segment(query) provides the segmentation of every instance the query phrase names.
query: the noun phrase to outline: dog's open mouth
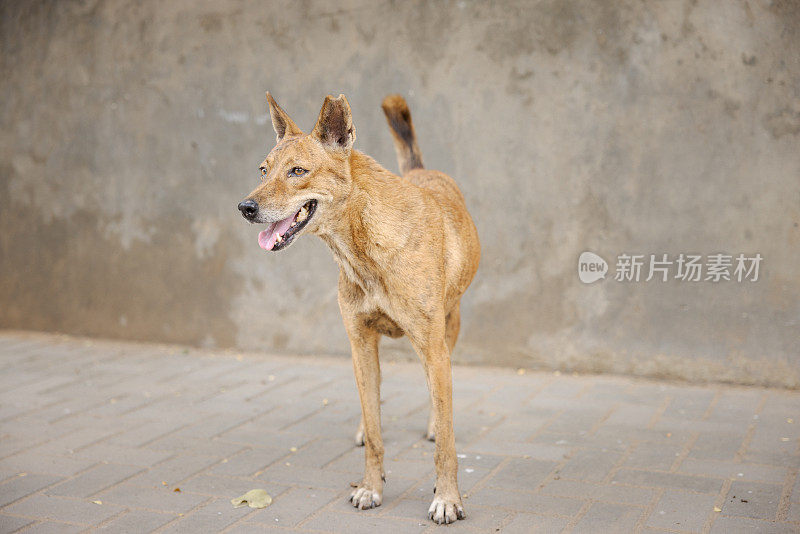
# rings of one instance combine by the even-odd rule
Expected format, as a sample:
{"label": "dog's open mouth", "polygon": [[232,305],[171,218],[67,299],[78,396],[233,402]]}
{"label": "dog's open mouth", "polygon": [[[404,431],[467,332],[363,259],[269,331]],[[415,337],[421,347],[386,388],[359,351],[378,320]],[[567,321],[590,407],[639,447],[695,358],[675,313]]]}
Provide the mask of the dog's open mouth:
{"label": "dog's open mouth", "polygon": [[312,199],[307,202],[299,209],[297,213],[277,222],[271,223],[267,229],[260,232],[258,238],[259,245],[265,250],[280,250],[288,246],[296,235],[304,228],[314,214],[317,205],[317,201]]}

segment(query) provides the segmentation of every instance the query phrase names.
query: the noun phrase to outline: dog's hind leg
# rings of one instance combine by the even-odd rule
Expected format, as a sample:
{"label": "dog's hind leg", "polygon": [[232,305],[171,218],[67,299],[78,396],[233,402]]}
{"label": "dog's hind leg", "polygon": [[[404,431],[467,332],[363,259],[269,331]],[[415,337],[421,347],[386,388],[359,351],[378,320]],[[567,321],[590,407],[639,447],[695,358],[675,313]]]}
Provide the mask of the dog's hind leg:
{"label": "dog's hind leg", "polygon": [[381,505],[384,480],[383,465],[384,448],[381,434],[380,413],[380,370],[378,352],[379,333],[369,328],[354,317],[347,317],[343,315],[345,325],[351,344],[354,372],[361,402],[365,449],[365,471],[363,480],[350,495],[350,501],[356,508],[367,509]]}
{"label": "dog's hind leg", "polygon": [[[451,359],[460,329],[460,302],[446,315],[446,324],[445,328],[446,342],[450,353]],[[428,422],[427,427],[426,438],[430,441],[435,441],[436,437],[435,430],[435,411],[432,397],[431,396]],[[361,427],[359,430],[363,438],[363,430]]]}

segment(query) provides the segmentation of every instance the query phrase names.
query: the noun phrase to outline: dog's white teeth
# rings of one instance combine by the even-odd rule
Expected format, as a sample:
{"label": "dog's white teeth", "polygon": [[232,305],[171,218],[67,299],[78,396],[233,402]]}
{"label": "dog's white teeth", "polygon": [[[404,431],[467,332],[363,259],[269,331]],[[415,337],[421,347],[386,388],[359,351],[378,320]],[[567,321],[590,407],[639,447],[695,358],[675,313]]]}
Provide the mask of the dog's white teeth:
{"label": "dog's white teeth", "polygon": [[279,234],[276,239],[276,242],[281,242],[282,238],[281,234],[280,236]]}
{"label": "dog's white teeth", "polygon": [[295,220],[294,223],[293,221],[290,227],[294,227],[297,223]]}

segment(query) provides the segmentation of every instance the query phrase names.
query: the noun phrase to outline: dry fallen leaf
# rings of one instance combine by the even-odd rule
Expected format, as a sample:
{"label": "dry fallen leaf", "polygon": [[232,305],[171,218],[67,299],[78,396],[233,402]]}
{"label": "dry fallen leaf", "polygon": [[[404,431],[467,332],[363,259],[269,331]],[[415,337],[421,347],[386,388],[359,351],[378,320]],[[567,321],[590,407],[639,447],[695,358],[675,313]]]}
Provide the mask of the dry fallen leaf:
{"label": "dry fallen leaf", "polygon": [[519,368],[517,371],[517,374],[519,375],[523,375],[527,372],[526,371],[524,368]]}
{"label": "dry fallen leaf", "polygon": [[102,505],[102,501],[100,500],[95,500],[91,502],[93,502],[93,503],[98,505]]}
{"label": "dry fallen leaf", "polygon": [[168,485],[166,481],[162,481],[162,485],[165,486],[167,486]]}
{"label": "dry fallen leaf", "polygon": [[297,448],[295,447],[291,447],[289,450],[292,452],[296,452],[297,450]]}
{"label": "dry fallen leaf", "polygon": [[715,512],[720,512],[722,511],[721,508],[715,506],[714,509]]}
{"label": "dry fallen leaf", "polygon": [[174,488],[173,492],[181,492],[181,489],[179,487],[175,487],[177,488]]}
{"label": "dry fallen leaf", "polygon": [[240,497],[231,500],[231,503],[237,508],[247,505],[251,508],[264,508],[268,506],[272,503],[272,498],[264,489],[254,489],[249,491]]}

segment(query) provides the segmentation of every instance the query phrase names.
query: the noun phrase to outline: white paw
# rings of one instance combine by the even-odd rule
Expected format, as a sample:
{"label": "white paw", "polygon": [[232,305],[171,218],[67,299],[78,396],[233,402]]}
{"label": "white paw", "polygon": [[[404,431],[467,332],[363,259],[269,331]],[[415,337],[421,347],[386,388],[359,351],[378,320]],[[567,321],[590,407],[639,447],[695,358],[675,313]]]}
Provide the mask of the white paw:
{"label": "white paw", "polygon": [[363,487],[358,487],[351,493],[350,500],[354,507],[364,510],[380,506],[382,501],[382,496],[379,492]]}
{"label": "white paw", "polygon": [[355,445],[358,447],[364,446],[365,443],[364,438],[364,432],[363,428],[360,427],[355,435],[354,442],[355,440]]}
{"label": "white paw", "polygon": [[442,497],[436,496],[433,500],[428,512],[428,517],[438,524],[447,524],[452,523],[459,519],[465,519],[465,514],[463,508],[460,502],[456,502],[452,500],[448,500]]}

